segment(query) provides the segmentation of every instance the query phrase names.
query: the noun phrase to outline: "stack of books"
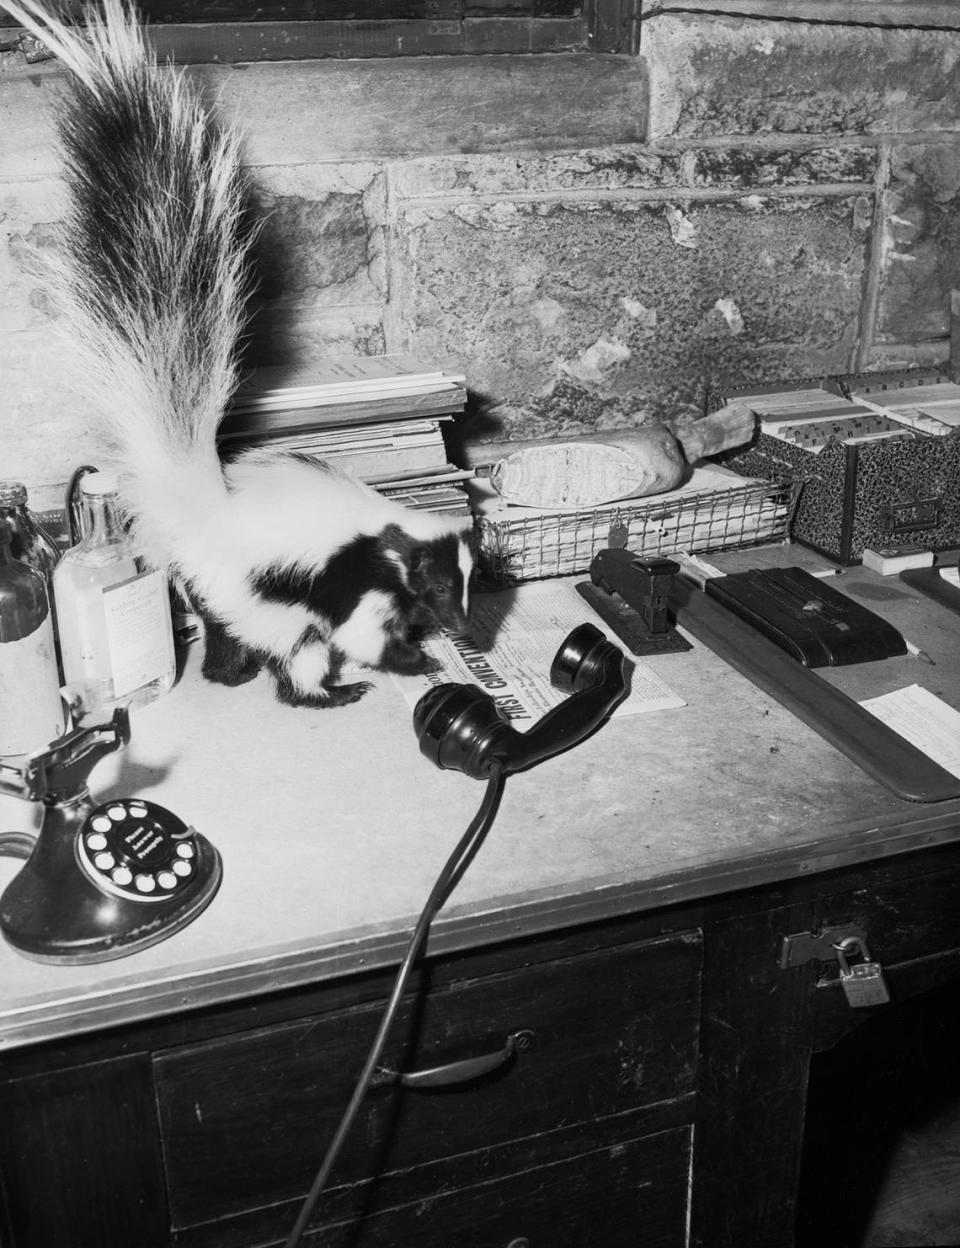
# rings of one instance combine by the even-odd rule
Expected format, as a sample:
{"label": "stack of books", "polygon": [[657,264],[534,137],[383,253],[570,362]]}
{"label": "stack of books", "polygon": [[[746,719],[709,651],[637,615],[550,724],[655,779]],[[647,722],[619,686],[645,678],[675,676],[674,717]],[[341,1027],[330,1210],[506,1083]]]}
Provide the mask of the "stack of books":
{"label": "stack of books", "polygon": [[260,368],[246,376],[218,432],[221,453],[263,444],[320,458],[408,506],[434,511],[468,512],[468,501],[462,484],[474,473],[450,463],[443,435],[444,425],[464,410],[466,399],[465,376],[429,365],[409,354],[327,358],[306,369]]}

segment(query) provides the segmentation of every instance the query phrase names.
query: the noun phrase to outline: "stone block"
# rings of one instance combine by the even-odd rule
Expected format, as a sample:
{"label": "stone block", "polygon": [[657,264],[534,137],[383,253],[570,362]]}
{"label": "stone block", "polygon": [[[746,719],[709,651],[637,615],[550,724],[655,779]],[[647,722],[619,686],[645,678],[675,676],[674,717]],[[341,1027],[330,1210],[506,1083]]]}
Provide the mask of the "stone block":
{"label": "stone block", "polygon": [[[377,166],[360,164],[299,169],[269,168],[254,171],[264,224],[258,247],[257,268],[260,280],[251,327],[250,362],[293,362],[326,353],[367,354],[386,351],[384,312],[388,299],[384,236],[386,227],[384,179]],[[70,360],[31,256],[52,246],[60,209],[60,185],[50,178],[22,181],[0,180],[0,372],[3,378],[3,402],[0,406],[0,440],[3,446],[3,475],[20,475],[31,485],[64,481],[78,461],[96,456],[99,446],[89,403],[78,395]]]}
{"label": "stone block", "polygon": [[397,284],[404,329],[411,348],[465,368],[476,403],[463,435],[470,440],[537,437],[619,427],[700,411],[709,385],[849,369],[858,337],[860,296],[866,260],[868,212],[859,196],[684,201],[680,192],[675,199],[578,198],[421,201],[407,205],[401,234],[406,272]]}
{"label": "stone block", "polygon": [[511,155],[493,154],[421,157],[390,166],[395,196],[404,201],[449,197],[462,201],[471,197],[570,194],[594,195],[599,191],[610,193],[675,187],[686,180],[687,153],[676,151],[659,151],[638,144],[586,148],[554,153],[532,152]]}
{"label": "stone block", "polygon": [[384,350],[383,312],[389,298],[385,256],[386,196],[383,173],[373,164],[299,167],[271,166],[252,169],[257,211],[263,222],[254,257],[257,286],[251,330],[251,362],[296,362],[330,352],[375,353]]}
{"label": "stone block", "polygon": [[[647,114],[646,68],[638,59],[585,53],[561,53],[541,56],[453,56],[198,66],[185,71],[204,91],[224,119],[237,125],[245,138],[247,157],[253,165],[307,166],[318,163],[400,158],[444,152],[540,151],[575,147],[595,147],[643,141]],[[59,64],[6,67],[0,78],[0,178],[47,175],[58,167],[53,146],[52,108],[64,76]]]}
{"label": "stone block", "polygon": [[931,142],[896,146],[891,154],[888,192],[884,199],[882,258],[876,337],[878,345],[896,343],[913,344],[944,339],[949,335],[950,290],[960,285],[960,144]]}
{"label": "stone block", "polygon": [[651,92],[649,138],[785,134],[837,135],[955,129],[960,103],[960,40],[946,32],[864,28],[690,15],[663,15],[644,24],[640,53],[649,68]]}
{"label": "stone block", "polygon": [[26,482],[32,501],[43,507],[60,505],[64,484],[75,467],[82,463],[97,463],[102,447],[89,406],[76,395],[51,330],[37,328],[16,333],[0,333],[0,374],[3,386],[3,399],[0,403],[0,476]]}
{"label": "stone block", "polygon": [[865,191],[873,191],[879,160],[877,147],[864,145],[834,145],[791,147],[774,140],[762,146],[729,143],[720,148],[707,147],[690,151],[689,164],[692,169],[692,185],[698,187],[759,192],[781,188],[807,188],[828,185],[849,184]]}
{"label": "stone block", "polygon": [[49,311],[41,294],[37,266],[38,257],[52,244],[54,225],[58,217],[57,186],[52,180],[41,179],[14,183],[0,182],[0,291],[4,292],[0,304],[0,336],[49,325]]}
{"label": "stone block", "polygon": [[53,176],[57,171],[57,159],[54,147],[54,131],[51,108],[62,76],[56,66],[46,65],[29,68],[5,64],[4,72],[0,72],[0,180],[9,179],[21,180]]}
{"label": "stone block", "polygon": [[319,162],[399,158],[453,152],[537,151],[638,142],[645,136],[647,103],[645,67],[635,59],[589,54],[435,57],[288,63],[282,66],[250,65],[227,69],[205,66],[201,72],[226,114],[239,123],[248,141],[249,158],[253,164],[307,165]]}
{"label": "stone block", "polygon": [[0,183],[0,353],[0,449],[0,476],[25,481],[33,499],[38,491],[57,493],[75,465],[96,452],[97,442],[90,434],[89,411],[76,394],[61,339],[37,272],[37,259],[50,247],[57,213],[56,183],[42,179],[20,183]]}

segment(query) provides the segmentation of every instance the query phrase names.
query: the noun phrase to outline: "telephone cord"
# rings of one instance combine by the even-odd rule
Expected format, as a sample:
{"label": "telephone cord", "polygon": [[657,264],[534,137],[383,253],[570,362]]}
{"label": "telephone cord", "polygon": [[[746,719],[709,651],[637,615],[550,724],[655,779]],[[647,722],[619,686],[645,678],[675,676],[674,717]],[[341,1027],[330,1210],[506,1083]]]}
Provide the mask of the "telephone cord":
{"label": "telephone cord", "polygon": [[285,1248],[297,1248],[324,1188],[344,1142],[354,1122],[374,1076],[409,977],[433,919],[446,901],[484,840],[495,818],[503,790],[506,771],[496,762],[490,775],[480,807],[443,867],[434,884],[410,937],[376,1035],[351,1097],[332,1139],[294,1226],[285,1244]]}
{"label": "telephone cord", "polygon": [[0,833],[0,856],[27,860],[31,855],[37,839],[34,833],[10,831]]}

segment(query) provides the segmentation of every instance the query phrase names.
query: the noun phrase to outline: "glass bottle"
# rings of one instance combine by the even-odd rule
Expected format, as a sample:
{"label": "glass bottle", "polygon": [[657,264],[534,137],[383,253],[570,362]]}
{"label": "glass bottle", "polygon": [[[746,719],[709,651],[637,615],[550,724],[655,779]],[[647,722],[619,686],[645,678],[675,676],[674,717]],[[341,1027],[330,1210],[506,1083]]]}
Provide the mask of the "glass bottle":
{"label": "glass bottle", "polygon": [[56,544],[29,509],[27,489],[22,482],[11,480],[0,480],[0,520],[6,520],[10,528],[10,546],[13,559],[38,569],[46,579],[50,590],[53,572],[60,558],[60,551]]}
{"label": "glass bottle", "polygon": [[13,528],[6,516],[0,516],[0,755],[19,755],[41,750],[64,733],[66,721],[60,690],[54,639],[53,621],[45,579],[40,571],[13,557]]}
{"label": "glass bottle", "polygon": [[80,485],[83,539],[63,554],[53,576],[65,688],[80,717],[111,711],[118,705],[139,706],[170,690],[175,676],[175,657],[167,581],[162,571],[142,571],[125,531],[118,502],[116,477],[111,473],[94,472],[84,476]]}

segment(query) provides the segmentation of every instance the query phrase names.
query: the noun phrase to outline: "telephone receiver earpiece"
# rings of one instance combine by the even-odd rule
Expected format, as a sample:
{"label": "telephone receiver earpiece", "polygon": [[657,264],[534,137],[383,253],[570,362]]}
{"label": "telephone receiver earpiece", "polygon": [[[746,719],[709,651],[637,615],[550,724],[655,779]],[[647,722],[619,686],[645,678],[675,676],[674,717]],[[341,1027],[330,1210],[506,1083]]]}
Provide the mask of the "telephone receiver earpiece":
{"label": "telephone receiver earpiece", "polygon": [[471,684],[443,684],[425,693],[414,709],[414,724],[422,753],[439,767],[460,770],[475,779],[487,779],[497,764],[505,774],[525,769],[576,744],[590,734],[627,694],[626,656],[593,625],[585,622],[567,636],[554,657],[550,671],[551,684],[572,694],[523,734],[511,726],[490,694]]}

